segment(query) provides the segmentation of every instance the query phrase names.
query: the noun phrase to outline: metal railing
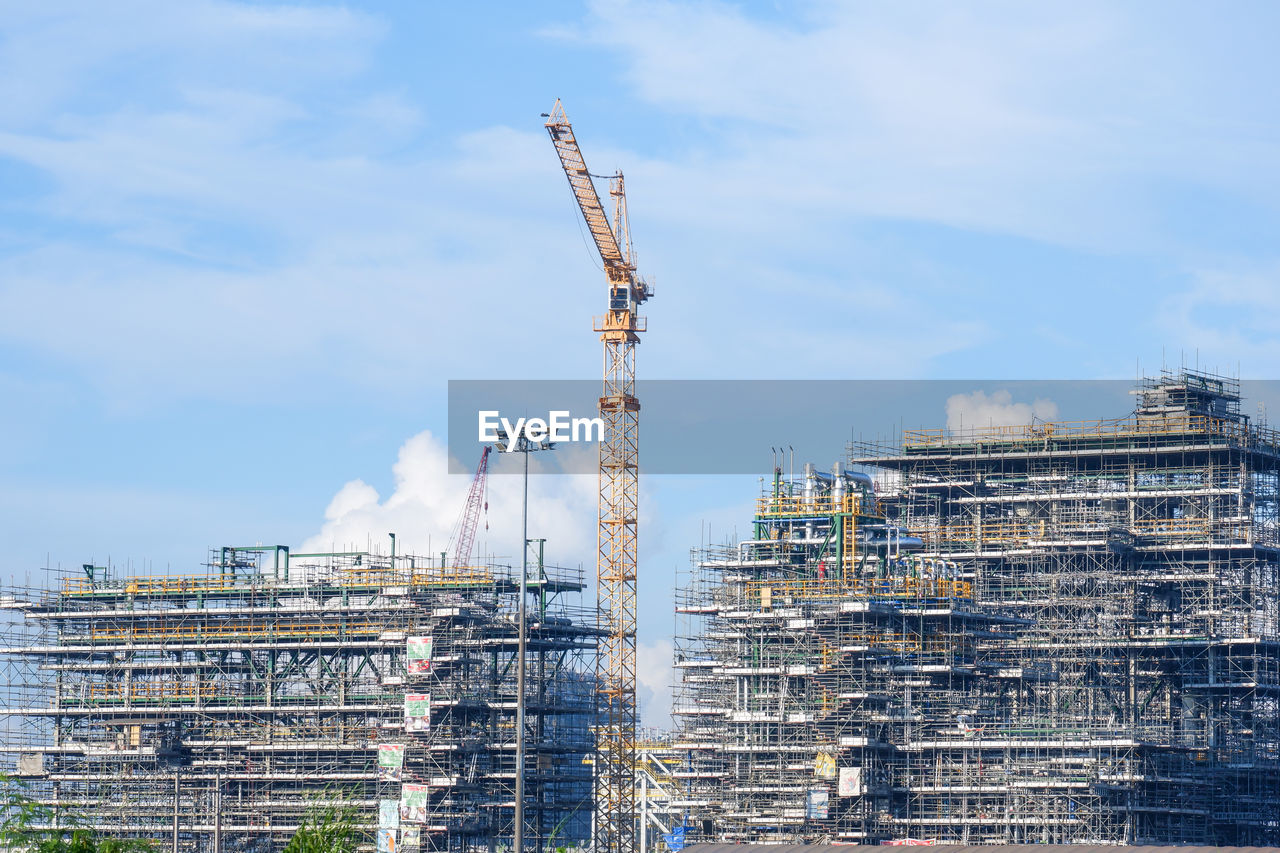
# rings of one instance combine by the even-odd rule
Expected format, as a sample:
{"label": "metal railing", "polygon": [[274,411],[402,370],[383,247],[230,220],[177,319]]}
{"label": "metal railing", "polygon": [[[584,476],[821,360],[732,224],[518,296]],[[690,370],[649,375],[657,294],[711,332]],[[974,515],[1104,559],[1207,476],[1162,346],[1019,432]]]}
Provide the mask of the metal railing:
{"label": "metal railing", "polygon": [[151,623],[145,626],[132,626],[120,628],[102,628],[95,626],[83,634],[64,634],[62,639],[65,644],[96,643],[136,643],[186,641],[197,642],[266,639],[274,640],[296,638],[336,640],[356,636],[377,636],[386,628],[384,624],[365,621],[358,623],[303,624],[258,622],[246,623],[227,622],[221,625],[169,625],[162,623]]}
{"label": "metal railing", "polygon": [[909,599],[953,598],[972,599],[972,585],[969,581],[938,578],[893,577],[885,578],[833,578],[810,578],[752,582],[745,585],[748,596],[754,601],[768,601],[773,605],[782,606],[785,599],[790,598],[794,600],[855,597]]}
{"label": "metal railing", "polygon": [[827,516],[843,513],[859,514],[860,508],[860,495],[855,492],[838,497],[834,497],[828,494],[812,496],[788,495],[767,495],[757,500],[757,515],[765,517],[796,516]]}
{"label": "metal railing", "polygon": [[1038,441],[1057,439],[1102,439],[1122,437],[1148,437],[1192,435],[1226,439],[1238,443],[1255,442],[1271,445],[1280,445],[1280,431],[1264,427],[1251,426],[1238,420],[1201,415],[1181,415],[1166,418],[1080,421],[1060,421],[1029,424],[993,426],[959,430],[943,428],[908,430],[903,432],[903,448],[914,448],[966,443]]}
{"label": "metal railing", "polygon": [[1132,522],[1115,523],[1099,519],[1055,522],[1039,519],[1022,521],[1008,520],[973,520],[933,526],[912,526],[909,533],[924,540],[927,547],[935,547],[942,543],[990,544],[1032,544],[1038,542],[1065,540],[1104,539],[1113,534],[1126,534],[1140,538],[1167,538],[1185,542],[1197,539],[1214,544],[1247,544],[1268,545],[1276,543],[1278,533],[1274,527],[1235,519],[1221,520],[1182,517],[1163,519],[1139,519]]}
{"label": "metal railing", "polygon": [[265,575],[234,576],[213,574],[187,575],[135,576],[117,580],[91,580],[87,578],[69,578],[63,582],[62,593],[66,595],[122,594],[141,597],[152,597],[245,591],[261,587],[295,587],[303,585],[436,587],[441,586],[485,586],[505,578],[488,566],[466,567],[392,568],[388,566],[350,566],[329,570],[303,566],[290,569],[296,578],[276,578]]}

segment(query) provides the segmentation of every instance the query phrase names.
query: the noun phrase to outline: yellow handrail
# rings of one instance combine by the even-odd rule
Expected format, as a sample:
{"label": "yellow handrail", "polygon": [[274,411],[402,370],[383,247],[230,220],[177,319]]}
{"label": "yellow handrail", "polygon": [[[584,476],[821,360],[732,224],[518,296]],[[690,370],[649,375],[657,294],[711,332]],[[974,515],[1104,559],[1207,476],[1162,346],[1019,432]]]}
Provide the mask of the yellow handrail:
{"label": "yellow handrail", "polygon": [[1139,536],[1204,537],[1220,541],[1245,542],[1258,533],[1254,525],[1234,519],[1221,521],[1202,518],[1171,518],[1167,519],[1142,519],[1123,524],[1111,524],[1105,521],[1085,519],[1052,523],[1038,519],[1022,521],[996,520],[966,521],[937,526],[911,527],[911,534],[920,538],[931,548],[944,542],[990,544],[1025,543],[1036,541],[1079,538],[1083,536],[1102,537],[1115,530]]}
{"label": "yellow handrail", "polygon": [[853,493],[837,497],[826,495],[820,495],[809,497],[794,495],[769,495],[759,498],[757,502],[757,514],[763,516],[799,516],[832,515],[839,513],[848,513],[859,514],[860,495]]}
{"label": "yellow handrail", "polygon": [[[258,638],[283,639],[301,637],[305,638],[336,639],[352,636],[376,636],[384,630],[384,625],[371,622],[362,623],[298,625],[294,624],[248,623],[232,623],[226,626],[205,625],[199,626],[169,626],[164,623],[124,628],[92,628],[87,636],[90,641],[141,642],[183,640],[202,641],[251,639]],[[74,634],[65,638],[74,641]]]}
{"label": "yellow handrail", "polygon": [[[216,575],[162,575],[158,576],[135,576],[113,581],[92,581],[87,578],[71,578],[64,580],[62,592],[67,595],[87,595],[108,592],[122,592],[128,595],[140,597],[224,592],[239,589],[247,590],[261,584],[262,576],[248,578]],[[411,586],[420,587],[443,586],[489,585],[502,578],[489,567],[395,568],[376,566],[340,567],[322,582],[337,586]],[[311,567],[294,568],[294,572],[311,571]],[[294,585],[283,579],[278,585]]]}
{"label": "yellow handrail", "polygon": [[1048,438],[1106,438],[1124,436],[1149,436],[1195,434],[1245,440],[1252,435],[1267,443],[1280,443],[1280,431],[1262,427],[1252,427],[1234,420],[1202,415],[1182,415],[1165,418],[1139,420],[1135,418],[1118,421],[1061,421],[1030,424],[978,427],[968,430],[953,430],[945,428],[906,430],[903,435],[903,447],[919,447],[966,442],[1040,440]]}
{"label": "yellow handrail", "polygon": [[751,601],[767,600],[777,604],[781,598],[807,599],[857,597],[900,598],[972,598],[972,586],[969,581],[934,578],[889,577],[885,578],[809,578],[774,581],[758,581],[747,584],[747,593]]}
{"label": "yellow handrail", "polygon": [[131,684],[121,683],[94,683],[89,686],[89,700],[118,699],[122,700],[147,699],[174,699],[216,698],[220,691],[212,685],[198,685],[186,682],[136,682]]}

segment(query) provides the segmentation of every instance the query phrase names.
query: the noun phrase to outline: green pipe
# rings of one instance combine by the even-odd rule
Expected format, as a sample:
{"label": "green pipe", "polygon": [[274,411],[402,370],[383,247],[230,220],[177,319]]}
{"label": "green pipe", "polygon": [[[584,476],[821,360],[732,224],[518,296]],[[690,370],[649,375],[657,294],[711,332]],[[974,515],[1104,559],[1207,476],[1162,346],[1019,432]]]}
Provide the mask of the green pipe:
{"label": "green pipe", "polygon": [[321,552],[299,553],[294,553],[292,557],[326,557],[349,556],[369,556],[371,552],[363,551],[346,551],[342,552]]}
{"label": "green pipe", "polygon": [[221,550],[221,565],[222,573],[225,574],[227,566],[227,552],[265,553],[273,551],[273,578],[280,579],[280,555],[283,551],[285,556],[284,563],[284,578],[287,579],[289,567],[289,546],[282,545],[266,546],[223,546]]}

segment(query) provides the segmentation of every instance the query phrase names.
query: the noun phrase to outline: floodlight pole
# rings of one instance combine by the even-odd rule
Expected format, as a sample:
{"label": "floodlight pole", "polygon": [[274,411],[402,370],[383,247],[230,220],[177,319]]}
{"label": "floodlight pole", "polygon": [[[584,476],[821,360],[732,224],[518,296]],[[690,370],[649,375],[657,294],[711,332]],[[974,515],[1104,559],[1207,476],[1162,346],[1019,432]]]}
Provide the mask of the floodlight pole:
{"label": "floodlight pole", "polygon": [[[528,545],[528,496],[529,454],[534,451],[551,450],[555,445],[546,440],[535,444],[522,436],[515,440],[514,450],[523,454],[522,536],[521,540],[522,562],[519,588],[518,619],[516,741],[514,827],[513,850],[517,853],[524,853],[525,827],[525,748],[527,617]],[[504,430],[499,430],[499,439],[509,447],[512,440]]]}

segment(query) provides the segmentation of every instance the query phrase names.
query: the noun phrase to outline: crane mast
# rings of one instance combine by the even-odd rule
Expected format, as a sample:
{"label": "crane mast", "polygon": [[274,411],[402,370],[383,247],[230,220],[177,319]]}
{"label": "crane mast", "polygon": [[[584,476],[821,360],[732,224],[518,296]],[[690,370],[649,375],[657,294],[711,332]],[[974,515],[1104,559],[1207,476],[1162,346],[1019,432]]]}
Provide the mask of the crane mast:
{"label": "crane mast", "polygon": [[599,853],[632,853],[636,850],[634,769],[636,720],[636,613],[639,402],[635,394],[635,349],[646,326],[636,309],[653,294],[648,284],[637,275],[632,253],[623,176],[620,172],[609,178],[614,210],[612,226],[599,197],[562,105],[558,99],[545,124],[583,217],[603,261],[608,286],[606,314],[594,318],[593,330],[600,334],[604,352],[603,386],[598,409],[605,428],[599,448],[599,500],[597,571],[599,616],[604,634],[597,657],[597,686],[602,702],[602,718],[597,729],[595,850]]}

